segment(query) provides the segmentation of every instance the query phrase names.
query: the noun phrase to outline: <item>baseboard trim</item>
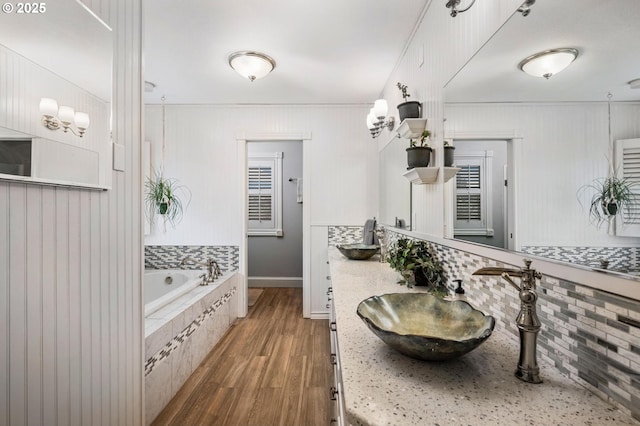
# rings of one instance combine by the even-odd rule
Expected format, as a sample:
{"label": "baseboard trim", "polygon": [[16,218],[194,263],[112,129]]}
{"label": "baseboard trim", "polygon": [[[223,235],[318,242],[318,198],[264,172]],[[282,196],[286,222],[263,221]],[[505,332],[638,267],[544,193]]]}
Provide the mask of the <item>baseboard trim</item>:
{"label": "baseboard trim", "polygon": [[331,319],[328,312],[314,312],[310,314],[310,319],[317,320]]}
{"label": "baseboard trim", "polygon": [[303,277],[248,277],[248,287],[259,287],[290,288],[302,288],[303,282]]}

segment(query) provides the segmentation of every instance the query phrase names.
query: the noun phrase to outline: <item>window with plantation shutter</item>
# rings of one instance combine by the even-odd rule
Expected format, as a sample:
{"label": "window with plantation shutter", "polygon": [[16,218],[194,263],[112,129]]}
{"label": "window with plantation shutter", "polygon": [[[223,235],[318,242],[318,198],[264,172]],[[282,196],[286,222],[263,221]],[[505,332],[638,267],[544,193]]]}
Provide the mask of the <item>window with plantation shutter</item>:
{"label": "window with plantation shutter", "polygon": [[[625,140],[617,140],[614,142],[615,158],[616,160],[615,164],[617,177],[626,179],[629,183],[633,184],[633,191],[640,201],[640,139],[627,139]],[[616,219],[615,233],[619,236],[637,237],[640,236],[640,204],[636,204],[627,209],[623,209]]]}
{"label": "window with plantation shutter", "polygon": [[467,155],[456,155],[456,165],[461,169],[456,175],[456,179],[454,235],[476,235],[489,236],[493,235],[489,210],[491,205],[490,174],[486,173],[491,163],[491,151],[484,151]]}
{"label": "window with plantation shutter", "polygon": [[282,201],[281,197],[282,179],[282,152],[267,154],[249,154],[248,159],[248,232],[250,236],[282,236]]}

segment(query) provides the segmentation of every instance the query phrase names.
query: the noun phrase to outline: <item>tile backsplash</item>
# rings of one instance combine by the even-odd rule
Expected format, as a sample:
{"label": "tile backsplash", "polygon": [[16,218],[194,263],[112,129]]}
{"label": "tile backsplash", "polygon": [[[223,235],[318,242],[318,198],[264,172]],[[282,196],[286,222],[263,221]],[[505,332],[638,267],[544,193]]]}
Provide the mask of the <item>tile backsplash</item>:
{"label": "tile backsplash", "polygon": [[[538,341],[538,354],[565,374],[636,419],[640,421],[640,302],[587,287],[577,283],[544,275],[538,286],[538,313],[542,326]],[[486,266],[519,267],[523,265],[506,265],[481,256],[433,243],[435,249],[450,279],[462,278],[468,301],[478,308],[494,316],[499,325],[514,335],[514,345],[518,345],[515,319],[518,314],[520,302],[514,289],[499,277],[472,276],[473,271]],[[387,240],[392,242],[398,239],[399,234],[387,229]],[[631,280],[629,285],[639,285]],[[544,370],[540,374],[544,381]]]}
{"label": "tile backsplash", "polygon": [[188,256],[200,262],[206,262],[207,258],[212,258],[219,264],[220,268],[223,272],[227,272],[237,270],[239,266],[239,250],[238,246],[219,246],[165,245],[161,246],[153,245],[147,245],[145,248],[145,269],[202,269],[204,266],[188,262],[184,266],[179,266],[182,259]]}
{"label": "tile backsplash", "polygon": [[329,245],[333,246],[341,244],[360,243],[363,241],[363,236],[364,226],[329,226],[328,231]]}
{"label": "tile backsplash", "polygon": [[638,257],[640,253],[639,249],[635,247],[592,247],[570,246],[525,246],[521,248],[522,252],[556,260],[598,268],[601,268],[601,261],[604,260],[608,262],[608,269],[616,271],[634,271],[640,269],[640,263]]}

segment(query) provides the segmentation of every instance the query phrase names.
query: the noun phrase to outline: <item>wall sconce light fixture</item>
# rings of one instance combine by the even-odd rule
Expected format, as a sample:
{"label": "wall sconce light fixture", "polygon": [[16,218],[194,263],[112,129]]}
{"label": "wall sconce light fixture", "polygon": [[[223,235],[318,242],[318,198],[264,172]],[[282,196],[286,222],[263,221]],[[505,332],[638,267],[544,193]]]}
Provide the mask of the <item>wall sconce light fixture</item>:
{"label": "wall sconce light fixture", "polygon": [[540,77],[547,79],[568,67],[577,57],[579,52],[574,48],[556,48],[537,53],[526,58],[519,63],[518,67],[523,71],[531,76]]}
{"label": "wall sconce light fixture", "polygon": [[375,101],[374,106],[370,110],[366,118],[367,127],[370,131],[372,137],[374,138],[378,137],[384,128],[388,128],[389,130],[393,130],[395,123],[395,118],[392,116],[385,121],[388,111],[387,101],[383,99],[379,99]]}
{"label": "wall sconce light fixture", "polygon": [[459,4],[460,6],[461,0],[448,0],[446,4],[446,8],[451,8],[451,12],[450,13],[451,17],[455,17],[458,15],[457,14],[465,12],[471,8],[474,4],[476,0],[472,0],[466,8],[460,9],[458,8]]}
{"label": "wall sconce light fixture", "polygon": [[242,76],[249,79],[252,82],[267,75],[275,68],[276,64],[275,60],[267,55],[258,52],[248,51],[240,51],[231,54],[228,59],[229,65],[232,68]]}
{"label": "wall sconce light fixture", "polygon": [[[69,130],[78,137],[83,137],[90,124],[90,119],[88,114],[83,112],[75,112],[73,108],[68,106],[62,106],[58,107],[57,101],[50,98],[41,98],[39,106],[42,117],[42,125],[51,130],[57,130],[61,127],[66,134]],[[75,124],[76,130],[71,126]]]}

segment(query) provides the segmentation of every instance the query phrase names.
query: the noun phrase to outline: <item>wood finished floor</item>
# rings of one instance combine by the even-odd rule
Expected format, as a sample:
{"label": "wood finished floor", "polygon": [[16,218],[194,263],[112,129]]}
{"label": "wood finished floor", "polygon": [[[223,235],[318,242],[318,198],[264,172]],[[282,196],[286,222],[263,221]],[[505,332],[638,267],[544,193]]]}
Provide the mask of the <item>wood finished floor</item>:
{"label": "wood finished floor", "polygon": [[302,318],[302,290],[298,288],[266,288],[250,311],[246,318],[238,320],[205,359],[152,424],[157,425],[280,425],[303,426],[326,425],[330,424],[330,411],[329,390],[332,379],[332,370],[329,360],[330,343],[327,320],[312,320]]}

